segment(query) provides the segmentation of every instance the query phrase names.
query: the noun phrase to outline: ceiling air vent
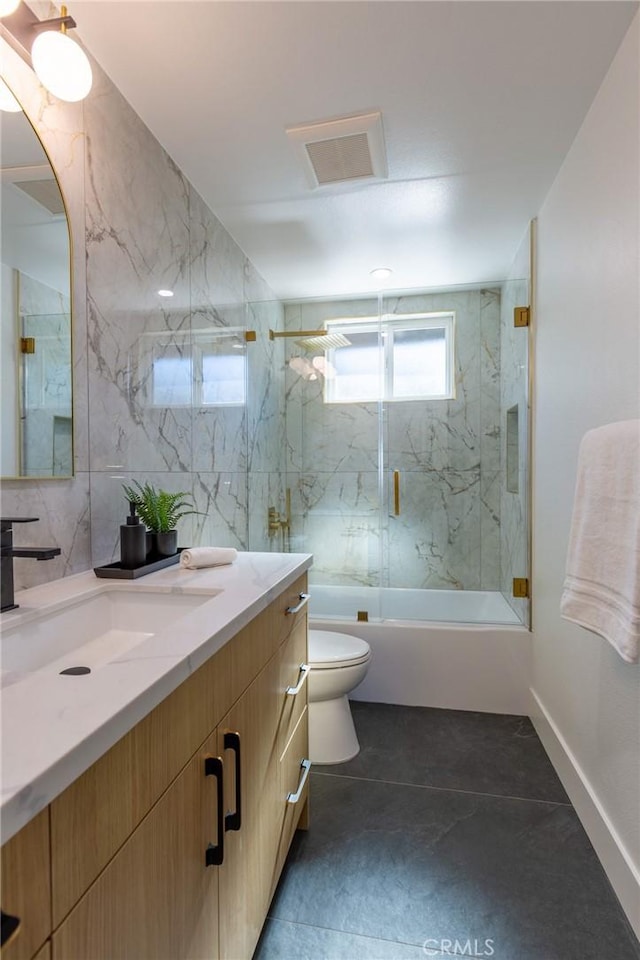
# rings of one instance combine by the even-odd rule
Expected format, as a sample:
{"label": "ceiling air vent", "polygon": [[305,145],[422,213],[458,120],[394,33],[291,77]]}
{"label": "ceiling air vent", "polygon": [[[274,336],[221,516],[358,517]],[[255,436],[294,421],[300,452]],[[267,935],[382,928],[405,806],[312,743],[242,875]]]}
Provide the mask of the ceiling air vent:
{"label": "ceiling air vent", "polygon": [[56,180],[52,178],[36,180],[13,181],[13,186],[27,194],[32,199],[45,208],[51,214],[57,216],[65,213],[64,203]]}
{"label": "ceiling air vent", "polygon": [[380,111],[365,114],[287,128],[286,133],[292,141],[304,167],[307,178],[312,187],[361,180],[387,178],[386,158]]}

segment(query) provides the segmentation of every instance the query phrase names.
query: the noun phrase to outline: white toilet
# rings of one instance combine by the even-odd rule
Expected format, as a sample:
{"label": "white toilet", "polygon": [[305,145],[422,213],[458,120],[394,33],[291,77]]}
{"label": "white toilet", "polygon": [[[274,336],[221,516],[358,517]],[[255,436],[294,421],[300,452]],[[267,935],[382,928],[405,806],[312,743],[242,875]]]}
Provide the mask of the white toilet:
{"label": "white toilet", "polygon": [[310,670],[308,682],[309,720],[309,755],[312,762],[322,764],[335,764],[344,762],[356,756],[360,748],[354,726],[347,695],[352,690],[362,681],[368,669],[371,653],[369,644],[362,639],[341,633],[311,629],[309,633],[309,660]]}

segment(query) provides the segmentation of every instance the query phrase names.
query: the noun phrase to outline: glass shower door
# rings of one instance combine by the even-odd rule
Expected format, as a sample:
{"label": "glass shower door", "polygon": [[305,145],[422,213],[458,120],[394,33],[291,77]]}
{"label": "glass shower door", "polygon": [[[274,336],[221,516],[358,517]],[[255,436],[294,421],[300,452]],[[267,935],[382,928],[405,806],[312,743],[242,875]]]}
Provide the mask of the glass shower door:
{"label": "glass shower door", "polygon": [[[514,441],[512,396],[526,385],[526,361],[519,342],[517,363],[501,364],[501,353],[508,357],[513,328],[512,307],[504,285],[386,298],[381,312],[387,317],[452,317],[453,337],[451,384],[446,391],[426,387],[424,397],[413,387],[388,391],[384,404],[382,457],[384,484],[382,587],[383,618],[485,621],[515,621],[510,574],[515,543],[526,544],[526,519],[518,508],[526,489],[526,440],[521,433]],[[413,365],[422,367],[421,383],[428,381],[428,349],[420,357],[415,335],[406,348],[413,350]],[[519,423],[526,423],[526,397],[521,396]],[[402,367],[398,351],[387,359],[397,367]],[[514,496],[509,489],[515,478],[522,493]],[[523,563],[521,576],[527,577],[523,548],[519,547]],[[436,355],[435,343],[423,345]],[[441,350],[440,361],[447,359]]]}
{"label": "glass shower door", "polygon": [[[310,573],[313,612],[317,615],[353,619],[365,611],[370,619],[378,618],[381,559],[380,440],[380,403],[375,392],[378,375],[378,307],[376,299],[354,301],[304,302],[285,305],[285,330],[292,335],[285,340],[287,456],[287,486],[292,492],[291,549],[312,553],[315,560]],[[346,326],[348,345],[327,349],[307,333]]]}

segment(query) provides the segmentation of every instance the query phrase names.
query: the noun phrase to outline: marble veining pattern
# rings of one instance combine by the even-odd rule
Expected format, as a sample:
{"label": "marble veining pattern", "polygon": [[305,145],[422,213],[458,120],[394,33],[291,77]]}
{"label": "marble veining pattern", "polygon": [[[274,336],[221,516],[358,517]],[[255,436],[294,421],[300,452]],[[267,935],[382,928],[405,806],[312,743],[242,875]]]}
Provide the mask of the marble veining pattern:
{"label": "marble veining pattern", "polygon": [[[282,308],[261,276],[94,60],[94,89],[83,104],[64,104],[45,94],[31,71],[9,50],[3,70],[41,137],[56,169],[70,215],[74,260],[73,321],[75,478],[52,485],[3,481],[3,509],[47,518],[24,534],[24,544],[54,543],[62,547],[62,559],[40,564],[17,560],[17,583],[20,588],[118,558],[119,527],[125,510],[122,480],[148,480],[167,489],[188,491],[205,517],[186,517],[178,531],[182,544],[217,543],[247,549],[252,537],[263,550],[275,548],[266,528],[267,509],[273,501],[284,507],[283,467],[285,447],[283,342],[269,340],[268,330],[283,328]],[[243,360],[245,393],[240,403],[207,403],[202,390],[202,356],[226,354]],[[172,289],[174,296],[164,301],[157,295],[160,288]],[[256,330],[256,342],[244,343],[245,329]],[[249,476],[256,505],[249,511]]]}
{"label": "marble veining pattern", "polygon": [[[70,698],[69,688],[45,667],[2,689],[2,747],[3,769],[0,823],[3,843],[61,792],[251,620],[309,567],[309,556],[244,553],[231,565],[192,571],[174,565],[132,583],[119,585],[121,590],[200,594],[208,599],[179,618],[180,628],[161,629],[121,656],[97,668],[82,680],[83,688]],[[3,628],[18,627],[39,611],[78,601],[83,595],[111,589],[113,583],[97,580],[91,571],[51,584],[44,584],[15,597],[22,609],[3,615]]]}
{"label": "marble veining pattern", "polygon": [[[410,401],[329,404],[324,401],[324,376],[307,363],[311,357],[292,341],[287,342],[287,467],[292,488],[296,485],[293,536],[316,556],[313,574],[320,582],[461,589],[498,589],[500,571],[500,290],[492,289],[386,298],[381,312],[396,315],[454,310],[456,315],[456,395],[454,400]],[[378,306],[374,300],[319,302],[286,305],[285,318],[288,329],[316,329],[329,318],[377,316]],[[367,478],[368,506],[353,510],[352,477]],[[400,516],[393,515],[392,471],[400,470]]]}

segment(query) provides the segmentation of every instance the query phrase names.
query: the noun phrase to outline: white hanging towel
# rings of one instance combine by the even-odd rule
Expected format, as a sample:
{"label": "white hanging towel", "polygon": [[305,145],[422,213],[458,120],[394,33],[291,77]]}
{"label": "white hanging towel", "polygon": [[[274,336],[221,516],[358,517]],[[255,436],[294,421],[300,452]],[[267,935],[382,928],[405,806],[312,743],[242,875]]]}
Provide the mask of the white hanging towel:
{"label": "white hanging towel", "polygon": [[561,600],[561,616],[584,627],[608,640],[626,662],[638,662],[640,646],[640,419],[610,424],[587,432],[580,445],[574,506],[569,542],[564,588]]}

